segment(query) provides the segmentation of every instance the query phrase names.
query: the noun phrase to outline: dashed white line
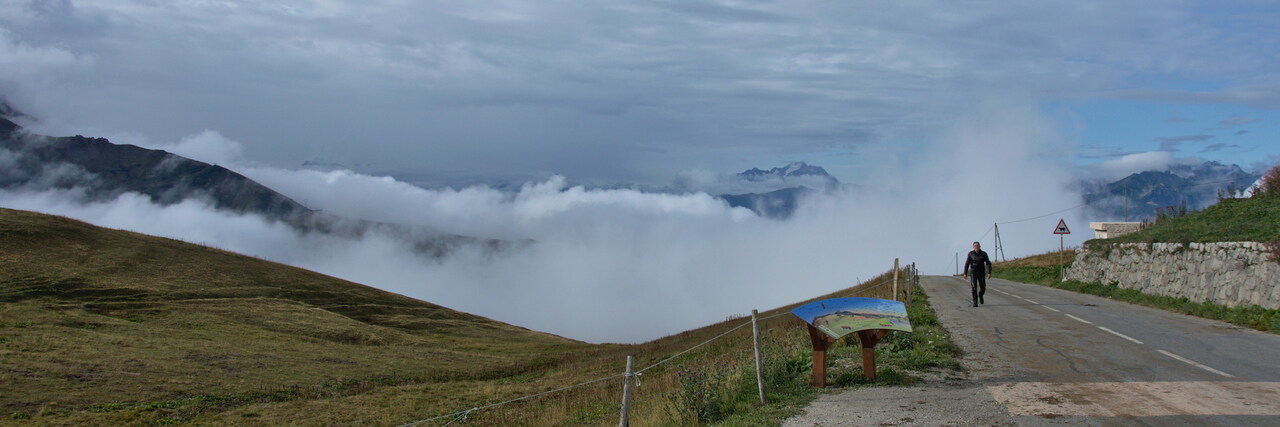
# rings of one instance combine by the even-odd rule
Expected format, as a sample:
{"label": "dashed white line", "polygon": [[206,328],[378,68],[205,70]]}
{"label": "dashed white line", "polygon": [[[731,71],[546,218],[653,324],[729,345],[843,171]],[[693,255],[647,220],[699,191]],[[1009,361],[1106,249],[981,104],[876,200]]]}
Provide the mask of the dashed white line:
{"label": "dashed white line", "polygon": [[1024,300],[1028,302],[1033,304],[1037,304],[1038,305],[1039,303],[1035,301],[1029,299],[1025,299],[1024,297]]}
{"label": "dashed white line", "polygon": [[1180,361],[1210,372],[1229,378],[1234,378],[1234,376],[1213,368],[1164,350],[1156,350],[1160,353]]}
{"label": "dashed white line", "polygon": [[1070,314],[1066,314],[1064,315],[1075,320],[1088,324],[1092,324],[1092,322],[1075,316]]}
{"label": "dashed white line", "polygon": [[1102,326],[1097,327],[1102,330],[1110,333],[1130,341],[1139,344],[1143,344],[1143,342],[1110,329]]}
{"label": "dashed white line", "polygon": [[1054,312],[1062,312],[1059,310],[1051,307],[1045,306],[1041,306],[1044,308],[1048,310],[1050,310]]}

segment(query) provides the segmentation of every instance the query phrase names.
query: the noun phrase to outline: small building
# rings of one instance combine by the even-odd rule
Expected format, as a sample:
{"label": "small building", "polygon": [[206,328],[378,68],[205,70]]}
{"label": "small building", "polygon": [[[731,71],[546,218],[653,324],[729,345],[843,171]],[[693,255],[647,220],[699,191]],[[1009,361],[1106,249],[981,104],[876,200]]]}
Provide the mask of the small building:
{"label": "small building", "polygon": [[1090,227],[1095,233],[1095,238],[1104,239],[1117,237],[1128,234],[1133,233],[1145,228],[1145,223],[1141,222],[1091,222]]}

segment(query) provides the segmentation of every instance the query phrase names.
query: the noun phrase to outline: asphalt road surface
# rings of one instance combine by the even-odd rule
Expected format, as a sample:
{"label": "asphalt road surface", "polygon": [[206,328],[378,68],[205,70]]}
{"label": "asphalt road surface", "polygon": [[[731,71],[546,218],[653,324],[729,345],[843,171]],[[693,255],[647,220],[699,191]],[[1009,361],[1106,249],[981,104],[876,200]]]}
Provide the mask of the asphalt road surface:
{"label": "asphalt road surface", "polygon": [[967,372],[947,378],[933,379],[917,387],[860,389],[822,396],[807,409],[807,414],[787,420],[784,426],[893,425],[1143,425],[1166,426],[1201,425],[1248,426],[1280,426],[1280,336],[1218,322],[1045,287],[991,278],[983,306],[971,307],[969,283],[957,277],[927,276],[921,280],[941,321],[965,353],[961,361]]}

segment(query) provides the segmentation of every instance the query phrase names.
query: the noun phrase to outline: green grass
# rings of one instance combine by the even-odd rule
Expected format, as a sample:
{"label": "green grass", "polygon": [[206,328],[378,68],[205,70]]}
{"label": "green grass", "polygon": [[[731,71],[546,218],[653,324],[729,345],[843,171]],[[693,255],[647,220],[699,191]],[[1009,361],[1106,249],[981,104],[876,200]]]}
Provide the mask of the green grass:
{"label": "green grass", "polygon": [[[91,425],[143,424],[163,420],[194,421],[236,408],[284,402],[337,401],[375,389],[484,381],[541,370],[611,347],[591,345],[506,324],[311,272],[218,250],[140,234],[100,228],[64,218],[0,208],[0,413],[21,414],[40,422]],[[464,389],[448,396],[440,395],[388,416],[388,421],[410,419],[419,413],[450,410],[468,400],[482,400],[489,394]],[[352,411],[338,404],[320,411],[336,417]],[[524,391],[529,387],[516,384],[494,387]]]}
{"label": "green grass", "polygon": [[[929,371],[955,372],[961,369],[958,359],[960,351],[937,319],[925,293],[917,288],[912,294],[913,304],[908,307],[908,316],[913,328],[913,333],[892,331],[876,346],[877,374],[875,380],[862,377],[861,358],[861,346],[855,334],[847,337],[828,349],[828,388],[824,392],[837,392],[854,387],[879,386],[909,386],[920,381],[919,373]],[[714,418],[697,420],[718,425],[778,425],[786,418],[800,414],[806,404],[823,392],[813,388],[809,385],[812,353],[807,333],[795,333],[789,346],[774,346],[776,356],[766,360],[766,368],[770,403],[764,406],[757,405],[757,395],[754,375],[740,375],[737,382],[726,387],[732,391],[730,401],[723,404],[731,408]],[[798,325],[792,330],[801,331],[806,330]]]}
{"label": "green grass", "polygon": [[[636,366],[648,366],[727,331],[747,319],[733,319],[637,345],[588,344],[533,331],[296,268],[183,242],[93,226],[69,219],[0,208],[0,412],[12,420],[61,425],[282,424],[354,424],[397,425],[622,373],[625,356],[636,356]],[[632,416],[635,425],[686,425],[690,423],[737,425],[776,424],[797,413],[821,391],[809,387],[810,347],[804,322],[785,313],[809,300],[762,312],[761,317],[783,314],[761,322],[770,403],[758,405],[748,326],[644,373]],[[956,369],[955,349],[928,308],[926,295],[918,293],[909,312],[916,334],[891,333],[879,348],[880,376],[874,383],[861,380],[857,341],[829,349],[829,383],[841,387],[910,384],[919,371]],[[603,425],[617,422],[621,382],[611,380],[469,414],[469,423],[479,425]],[[891,298],[889,286],[849,288],[812,299],[857,296]],[[701,372],[698,384],[680,382],[680,373]],[[679,393],[708,391],[683,400]],[[870,282],[892,280],[889,272]]]}
{"label": "green grass", "polygon": [[1272,333],[1280,333],[1280,310],[1268,309],[1256,305],[1245,307],[1228,307],[1209,302],[1194,302],[1184,297],[1180,298],[1145,294],[1137,290],[1121,288],[1116,284],[1105,284],[1093,282],[1061,281],[1061,269],[1071,263],[1045,265],[1045,261],[1054,257],[1041,255],[1037,256],[1042,262],[1027,262],[1023,260],[1016,260],[996,265],[993,275],[1000,278],[1025,283],[1038,284],[1065,290],[1105,297],[1134,304],[1161,309],[1229,323]]}
{"label": "green grass", "polygon": [[1246,199],[1226,199],[1213,206],[1179,217],[1162,220],[1141,231],[1111,239],[1099,239],[1091,240],[1086,244],[1090,246],[1124,242],[1166,242],[1175,243],[1243,241],[1267,242],[1280,237],[1280,197],[1264,197],[1260,196]]}

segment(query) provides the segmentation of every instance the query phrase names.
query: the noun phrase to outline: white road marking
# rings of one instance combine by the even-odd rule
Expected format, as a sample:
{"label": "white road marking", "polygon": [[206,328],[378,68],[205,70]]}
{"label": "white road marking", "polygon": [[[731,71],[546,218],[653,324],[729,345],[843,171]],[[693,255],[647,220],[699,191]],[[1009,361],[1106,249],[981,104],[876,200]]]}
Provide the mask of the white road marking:
{"label": "white road marking", "polygon": [[1102,330],[1110,333],[1130,341],[1139,344],[1143,344],[1143,342],[1120,333],[1105,327],[1099,326],[1097,327]]}
{"label": "white road marking", "polygon": [[1045,306],[1041,306],[1044,308],[1050,310],[1054,312],[1062,312],[1059,310],[1051,307]]}
{"label": "white road marking", "polygon": [[1228,378],[1234,378],[1234,376],[1186,358],[1164,350],[1156,350],[1160,353],[1175,359],[1199,368]]}
{"label": "white road marking", "polygon": [[1035,301],[1029,299],[1025,299],[1024,297],[1024,300],[1030,303],[1039,305],[1039,303]]}
{"label": "white road marking", "polygon": [[1092,322],[1075,316],[1070,314],[1064,314],[1068,317],[1081,322],[1088,324],[1092,324]]}

